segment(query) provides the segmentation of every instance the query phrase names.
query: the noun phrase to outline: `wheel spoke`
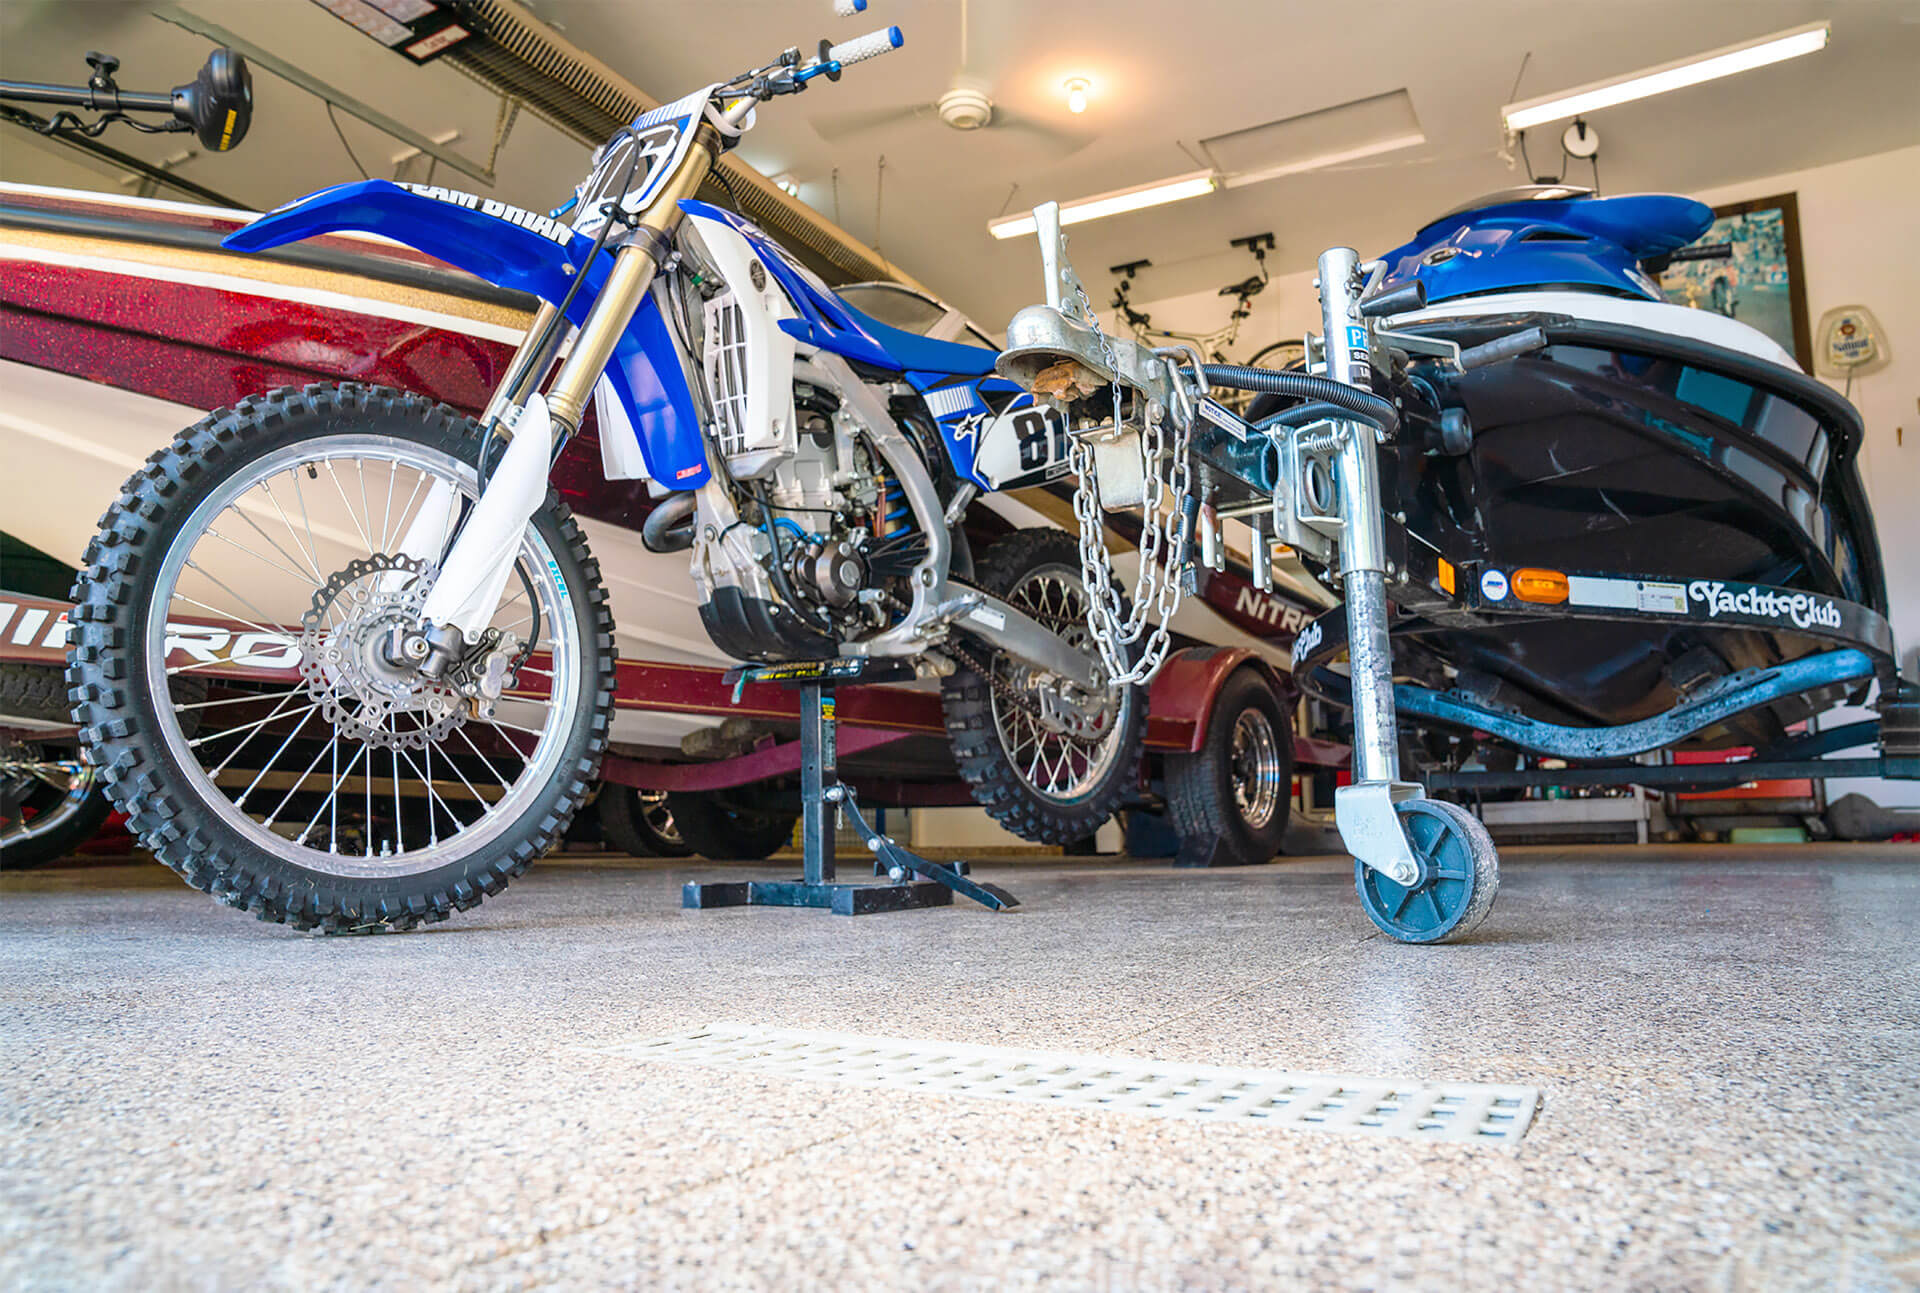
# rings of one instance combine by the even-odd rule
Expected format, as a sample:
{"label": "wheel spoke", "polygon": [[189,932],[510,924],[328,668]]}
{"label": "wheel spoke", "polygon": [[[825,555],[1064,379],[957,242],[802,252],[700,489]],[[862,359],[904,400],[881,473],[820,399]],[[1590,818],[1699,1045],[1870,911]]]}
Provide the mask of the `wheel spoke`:
{"label": "wheel spoke", "polygon": [[[260,719],[240,727],[227,729],[210,733],[187,742],[188,749],[192,749],[216,740],[255,730],[279,717],[285,712],[287,705],[305,692],[294,690],[285,694],[280,705],[271,713]],[[319,707],[318,702],[314,702],[305,707],[309,710]],[[226,767],[223,761],[221,768]]]}
{"label": "wheel spoke", "polygon": [[[302,547],[316,578],[323,582],[325,577],[321,570],[317,557],[317,553],[310,544],[302,546],[298,534],[276,496],[272,492],[269,481],[263,480],[258,485],[272,503],[276,512],[280,517],[296,547]],[[297,474],[294,478],[295,491],[298,495]],[[312,532],[309,526],[309,540]],[[304,516],[304,501],[302,507]]]}
{"label": "wheel spoke", "polygon": [[[233,614],[200,601],[176,590],[171,594],[171,600],[182,601],[212,614],[243,625],[263,634],[280,638],[285,644],[290,644],[296,639],[284,629],[271,627]],[[198,571],[225,590],[227,585],[203,571]],[[248,607],[264,618],[268,618],[248,601]],[[191,562],[187,562],[188,568],[200,569]]]}
{"label": "wheel spoke", "polygon": [[318,706],[310,706],[287,736],[262,765],[246,788],[234,801],[235,808],[244,808],[246,800],[252,792],[268,774],[280,756],[312,717],[313,711]]}
{"label": "wheel spoke", "polygon": [[[358,515],[354,513],[345,491],[339,480],[333,463],[330,458],[327,462],[328,474],[335,486],[350,520],[352,520],[370,555],[375,551],[373,541]],[[361,478],[364,484],[364,471]]]}
{"label": "wheel spoke", "polygon": [[250,693],[231,698],[172,705],[173,710],[182,712],[199,710],[236,704],[261,703],[274,699],[271,693]]}
{"label": "wheel spoke", "polygon": [[387,551],[391,535],[392,508],[394,488],[398,465],[396,461],[389,459],[389,477],[382,514],[380,546],[382,552]]}
{"label": "wheel spoke", "polygon": [[[276,552],[297,568],[305,562],[304,553],[298,556],[289,552],[260,526],[237,500],[227,508],[222,514],[232,513],[256,531],[265,542]],[[299,578],[318,587],[323,582],[305,571],[298,571]],[[292,532],[289,526],[290,537]]]}
{"label": "wheel spoke", "polygon": [[[296,778],[283,797],[261,824],[269,829],[311,774],[321,759],[327,756],[330,750],[335,751],[337,761],[337,741],[328,738],[304,771]],[[304,831],[299,838],[303,840],[305,835]]]}
{"label": "wheel spoke", "polygon": [[304,498],[304,491],[299,478],[299,470],[297,466],[291,473],[291,477],[307,536],[307,545],[312,554],[317,572],[319,564],[317,553],[317,543],[313,531],[311,517]]}
{"label": "wheel spoke", "polygon": [[467,734],[464,727],[455,727],[455,732],[460,735],[463,740],[488,770],[500,784],[503,790],[510,789],[511,784],[498,770]]}
{"label": "wheel spoke", "polygon": [[293,576],[303,582],[316,586],[320,586],[306,573],[272,560],[251,548],[217,531],[209,526],[206,532],[209,537],[217,539],[251,556],[271,568]]}

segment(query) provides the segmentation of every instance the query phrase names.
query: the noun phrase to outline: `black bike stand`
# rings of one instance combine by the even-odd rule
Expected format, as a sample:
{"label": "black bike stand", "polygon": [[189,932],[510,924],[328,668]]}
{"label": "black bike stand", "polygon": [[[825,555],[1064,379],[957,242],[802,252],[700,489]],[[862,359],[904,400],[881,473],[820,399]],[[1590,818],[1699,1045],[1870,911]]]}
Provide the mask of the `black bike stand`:
{"label": "black bike stand", "polygon": [[[857,806],[853,791],[838,780],[834,686],[849,680],[880,681],[913,677],[912,668],[899,661],[844,659],[825,662],[746,667],[728,672],[737,690],[748,682],[778,681],[800,691],[803,877],[793,881],[689,881],[683,889],[683,908],[703,908],[749,905],[826,908],[842,916],[950,905],[956,892],[997,911],[1016,906],[1018,900],[999,887],[971,880],[966,862],[946,866],[924,859],[871,828]],[[845,812],[875,853],[874,874],[889,877],[885,883],[836,883],[836,810]]]}

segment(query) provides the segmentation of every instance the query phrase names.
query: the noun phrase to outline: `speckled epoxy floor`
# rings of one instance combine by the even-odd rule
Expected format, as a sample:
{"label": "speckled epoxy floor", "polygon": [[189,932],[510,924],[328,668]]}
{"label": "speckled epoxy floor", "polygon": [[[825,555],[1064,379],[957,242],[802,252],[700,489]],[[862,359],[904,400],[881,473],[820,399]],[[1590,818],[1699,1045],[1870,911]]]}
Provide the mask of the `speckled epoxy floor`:
{"label": "speckled epoxy floor", "polygon": [[[784,1287],[1891,1288],[1920,1280],[1920,849],[1831,847],[1508,850],[1503,895],[1473,945],[1405,948],[1371,934],[1342,867],[1326,861],[1197,874],[1145,864],[982,866],[1027,904],[1000,918],[969,907],[845,920],[814,912],[678,910],[678,881],[712,865],[551,861],[465,919],[415,935],[337,941],[302,937],[222,909],[154,866],[61,869],[0,877],[0,1287]],[[606,1058],[585,1049],[718,1020],[1256,1066],[1537,1084],[1545,1106],[1518,1152],[1200,1125],[856,1090]]]}

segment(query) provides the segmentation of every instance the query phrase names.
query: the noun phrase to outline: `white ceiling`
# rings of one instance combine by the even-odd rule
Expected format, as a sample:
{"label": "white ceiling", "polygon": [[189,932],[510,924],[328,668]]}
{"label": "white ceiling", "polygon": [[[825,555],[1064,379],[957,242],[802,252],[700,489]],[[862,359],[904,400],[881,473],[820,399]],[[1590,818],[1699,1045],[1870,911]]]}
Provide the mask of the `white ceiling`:
{"label": "white ceiling", "polygon": [[[742,152],[766,173],[794,173],[805,199],[977,318],[993,324],[1038,294],[1038,262],[1032,238],[996,241],[984,229],[993,215],[1193,171],[1200,139],[1404,89],[1427,143],[1343,167],[1292,176],[1075,227],[1072,253],[1091,289],[1104,294],[1109,264],[1152,258],[1138,295],[1149,302],[1242,278],[1247,262],[1228,239],[1271,229],[1279,236],[1275,273],[1309,267],[1321,248],[1342,241],[1378,253],[1459,200],[1524,179],[1499,158],[1498,106],[1824,18],[1834,25],[1830,48],[1809,57],[1595,114],[1603,189],[1693,191],[1920,142],[1920,0],[1432,0],[1314,5],[1243,0],[1047,0],[972,0],[967,71],[1006,109],[1046,126],[1085,133],[1085,147],[1065,150],[1030,131],[957,132],[926,116],[829,142],[820,133],[852,114],[935,99],[961,69],[959,0],[875,0],[859,19],[834,19],[828,0],[533,0],[532,8],[651,93],[665,98],[766,59],[783,47],[897,22],[907,46],[798,97],[768,104]],[[460,128],[462,152],[485,156],[496,103],[448,67],[412,68],[302,0],[190,0],[188,5],[429,134]],[[111,0],[0,0],[0,74],[19,79],[82,79],[85,48],[120,52],[129,88],[159,88],[189,77],[206,44],[145,14],[152,5]],[[187,161],[185,174],[261,206],[355,175],[320,108],[305,94],[259,72],[255,133],[238,153]],[[497,194],[531,207],[555,204],[583,165],[583,149],[523,117],[502,153]],[[84,173],[11,129],[0,135],[0,177],[76,183]],[[376,175],[400,146],[343,117],[348,139]],[[1093,78],[1093,102],[1083,118],[1068,114],[1060,84],[1074,73]],[[115,146],[153,158],[179,151],[178,139],[136,139],[118,131]],[[1557,126],[1528,141],[1536,169],[1558,171]],[[441,180],[483,192],[487,186],[441,169]],[[884,188],[876,209],[876,174],[885,155]]]}

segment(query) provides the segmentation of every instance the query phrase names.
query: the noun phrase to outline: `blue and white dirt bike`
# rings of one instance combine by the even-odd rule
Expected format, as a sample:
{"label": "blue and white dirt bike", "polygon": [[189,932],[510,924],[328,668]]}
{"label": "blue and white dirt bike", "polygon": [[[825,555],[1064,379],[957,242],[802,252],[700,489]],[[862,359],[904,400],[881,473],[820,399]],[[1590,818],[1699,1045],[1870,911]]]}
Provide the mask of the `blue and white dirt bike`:
{"label": "blue and white dirt bike", "polygon": [[[572,223],[464,194],[374,180],[327,189],[275,211],[229,237],[228,247],[254,251],[341,229],[381,233],[544,302],[490,405],[478,422],[409,392],[355,385],[274,390],[208,416],[151,459],[104,518],[77,587],[70,685],[105,784],[147,846],[191,883],[264,918],[333,931],[436,921],[497,891],[557,838],[596,780],[615,699],[612,623],[596,564],[547,475],[592,403],[609,478],[649,479],[660,497],[643,531],[654,551],[687,551],[706,631],[726,654],[751,662],[893,656],[940,680],[957,764],[988,811],[1028,840],[1055,843],[1087,836],[1136,786],[1145,695],[1089,643],[1081,553],[1063,531],[1015,531],[973,562],[958,523],[975,495],[1064,475],[1070,450],[1061,419],[994,372],[995,351],[908,334],[860,314],[742,217],[691,198],[716,162],[752,126],[756,107],[900,45],[893,27],[804,57],[798,52],[644,114],[605,143],[570,207]],[[168,676],[202,667],[176,650],[167,626],[202,615],[243,623],[297,664],[297,679],[221,686],[206,702],[170,703]]]}

